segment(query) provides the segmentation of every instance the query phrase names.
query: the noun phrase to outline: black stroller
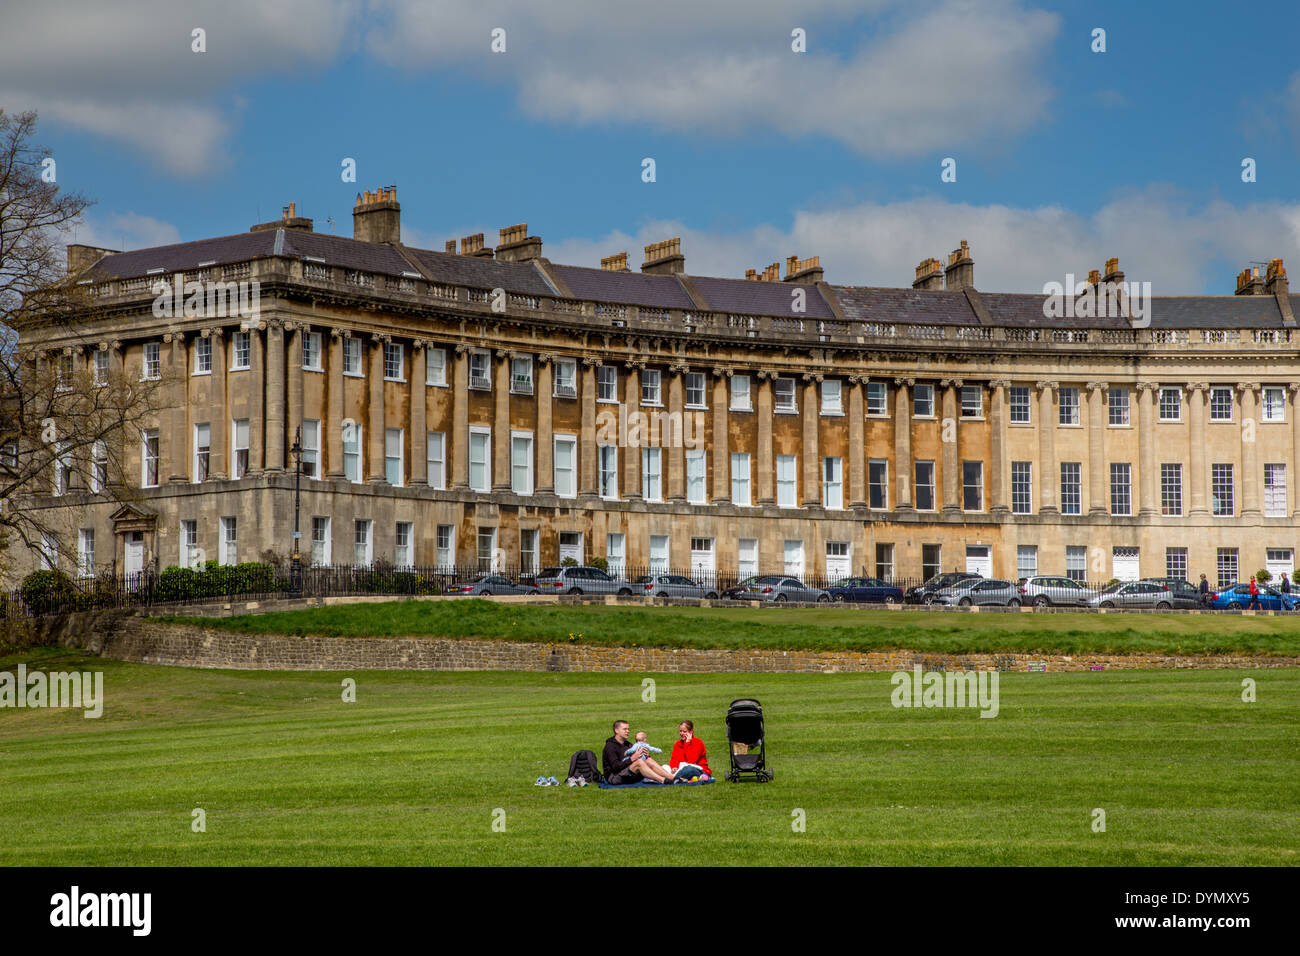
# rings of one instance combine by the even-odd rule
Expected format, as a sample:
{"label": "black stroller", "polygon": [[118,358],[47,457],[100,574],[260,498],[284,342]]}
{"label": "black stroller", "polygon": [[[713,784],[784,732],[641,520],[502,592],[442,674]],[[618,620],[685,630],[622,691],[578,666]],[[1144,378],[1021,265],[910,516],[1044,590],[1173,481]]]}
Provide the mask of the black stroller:
{"label": "black stroller", "polygon": [[759,701],[752,699],[740,699],[732,702],[726,716],[726,720],[730,759],[730,768],[725,778],[729,782],[738,782],[744,774],[752,774],[758,782],[768,782],[774,779],[774,773],[765,763],[765,729],[762,707]]}

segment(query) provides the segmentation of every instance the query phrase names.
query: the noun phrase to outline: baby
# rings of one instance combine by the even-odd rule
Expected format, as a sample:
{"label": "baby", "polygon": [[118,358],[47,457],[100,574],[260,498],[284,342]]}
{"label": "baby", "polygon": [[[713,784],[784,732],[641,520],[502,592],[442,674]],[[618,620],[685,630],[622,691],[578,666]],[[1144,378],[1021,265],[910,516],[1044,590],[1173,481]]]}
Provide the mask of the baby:
{"label": "baby", "polygon": [[646,732],[642,731],[635,735],[635,743],[625,751],[625,755],[630,756],[637,754],[638,751],[646,751],[633,759],[639,759],[648,756],[648,753],[662,753],[662,749],[648,745]]}

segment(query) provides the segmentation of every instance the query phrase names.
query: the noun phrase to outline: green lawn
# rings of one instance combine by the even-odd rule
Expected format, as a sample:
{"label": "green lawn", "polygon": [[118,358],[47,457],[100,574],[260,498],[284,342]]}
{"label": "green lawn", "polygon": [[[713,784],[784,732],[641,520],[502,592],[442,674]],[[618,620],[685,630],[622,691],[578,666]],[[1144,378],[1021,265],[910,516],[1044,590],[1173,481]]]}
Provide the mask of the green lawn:
{"label": "green lawn", "polygon": [[1143,653],[1194,654],[1215,653],[1300,655],[1300,615],[1077,613],[973,613],[913,609],[890,611],[860,607],[784,608],[617,607],[598,605],[510,605],[479,599],[437,601],[404,601],[347,605],[219,619],[203,619],[203,626],[245,633],[359,637],[380,637],[417,635],[641,646],[719,648],[723,647],[871,651],[901,648],[934,653]]}
{"label": "green lawn", "polygon": [[[341,702],[342,673],[218,671],[133,665],[41,649],[20,658],[43,670],[98,669],[105,673],[106,712],[96,721],[70,711],[0,709],[0,865],[462,864],[872,864],[1295,865],[1300,847],[1300,671],[1120,671],[1001,675],[999,716],[982,720],[973,709],[894,709],[889,675],[656,675],[656,703],[643,703],[643,674],[357,672],[357,703]],[[531,784],[542,773],[563,777],[573,749],[599,749],[613,717],[625,717],[667,750],[677,720],[692,717],[717,769],[725,757],[723,717],[730,699],[753,694],[765,703],[775,783],[654,790],[538,789]],[[1241,680],[1257,679],[1257,703],[1241,701]],[[207,813],[206,833],[190,832],[194,807]],[[1092,809],[1106,810],[1106,833],[1092,832]],[[806,833],[791,832],[795,809],[806,813]],[[505,832],[492,832],[493,811],[505,811]]]}

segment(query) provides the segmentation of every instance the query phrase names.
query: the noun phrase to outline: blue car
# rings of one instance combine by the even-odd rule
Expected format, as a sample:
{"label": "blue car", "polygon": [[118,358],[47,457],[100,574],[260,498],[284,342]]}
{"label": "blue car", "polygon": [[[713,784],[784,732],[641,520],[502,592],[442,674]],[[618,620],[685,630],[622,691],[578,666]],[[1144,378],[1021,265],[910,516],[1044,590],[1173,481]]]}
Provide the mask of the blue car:
{"label": "blue car", "polygon": [[[1250,583],[1237,583],[1225,589],[1210,592],[1208,606],[1217,609],[1246,609],[1250,604]],[[1264,610],[1281,610],[1290,611],[1295,609],[1297,599],[1291,595],[1282,593],[1271,587],[1264,585],[1257,585],[1260,605]]]}
{"label": "blue car", "polygon": [[866,602],[891,604],[902,603],[904,598],[902,589],[875,578],[856,577],[840,579],[826,589],[834,602]]}

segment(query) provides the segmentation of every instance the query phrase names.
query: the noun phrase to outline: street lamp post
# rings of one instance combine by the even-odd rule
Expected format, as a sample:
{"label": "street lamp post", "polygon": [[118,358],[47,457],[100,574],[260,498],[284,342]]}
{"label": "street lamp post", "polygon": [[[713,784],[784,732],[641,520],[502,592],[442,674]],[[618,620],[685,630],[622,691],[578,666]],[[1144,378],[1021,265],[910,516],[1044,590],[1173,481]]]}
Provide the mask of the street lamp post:
{"label": "street lamp post", "polygon": [[301,597],[302,589],[302,568],[300,548],[300,485],[302,457],[301,436],[301,425],[296,429],[294,444],[290,450],[295,458],[295,491],[293,545],[291,561],[291,569],[290,592],[293,597]]}

